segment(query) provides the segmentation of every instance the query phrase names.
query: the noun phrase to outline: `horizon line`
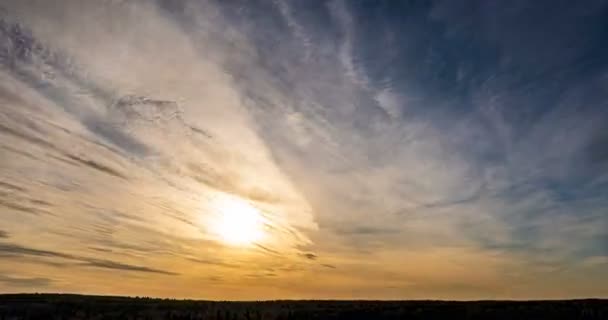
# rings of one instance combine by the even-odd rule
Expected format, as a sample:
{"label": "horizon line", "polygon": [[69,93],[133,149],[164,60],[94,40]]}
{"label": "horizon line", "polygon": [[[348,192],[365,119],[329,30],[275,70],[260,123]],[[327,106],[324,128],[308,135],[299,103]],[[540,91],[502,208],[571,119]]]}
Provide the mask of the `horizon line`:
{"label": "horizon line", "polygon": [[353,299],[273,299],[251,300],[232,300],[210,299],[184,298],[157,297],[145,296],[110,295],[78,293],[37,292],[32,293],[22,292],[16,293],[0,293],[0,298],[8,296],[65,296],[80,297],[103,298],[115,298],[145,300],[166,300],[179,301],[202,302],[246,303],[285,302],[442,302],[465,303],[498,302],[563,302],[586,301],[608,301],[608,297],[563,298],[557,299],[545,299],[541,298],[537,299],[473,299],[469,300],[459,299],[450,300],[444,299],[360,299],[357,298]]}

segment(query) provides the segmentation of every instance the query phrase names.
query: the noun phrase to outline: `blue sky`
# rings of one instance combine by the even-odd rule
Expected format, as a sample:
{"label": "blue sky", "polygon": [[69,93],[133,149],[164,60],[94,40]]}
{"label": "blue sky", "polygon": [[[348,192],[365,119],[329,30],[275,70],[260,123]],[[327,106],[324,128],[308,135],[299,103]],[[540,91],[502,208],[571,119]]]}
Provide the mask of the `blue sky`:
{"label": "blue sky", "polygon": [[[0,286],[6,291],[53,291],[232,299],[317,298],[446,299],[604,297],[608,294],[608,198],[608,44],[608,3],[604,1],[460,1],[101,1],[56,3],[0,0],[0,260]],[[264,236],[242,248],[231,245],[213,227],[226,209],[247,207],[261,216]]]}

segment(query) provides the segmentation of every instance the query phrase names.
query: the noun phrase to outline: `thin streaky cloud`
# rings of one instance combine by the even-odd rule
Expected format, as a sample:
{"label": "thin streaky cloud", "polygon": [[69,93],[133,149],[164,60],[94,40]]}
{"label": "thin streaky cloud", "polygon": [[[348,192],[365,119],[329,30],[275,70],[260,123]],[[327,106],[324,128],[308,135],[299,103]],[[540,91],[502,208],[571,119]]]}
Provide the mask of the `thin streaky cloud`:
{"label": "thin streaky cloud", "polygon": [[[559,298],[608,295],[608,279],[603,271],[607,249],[608,140],[606,14],[607,4],[600,0],[581,3],[545,1],[504,3],[479,1],[323,1],[63,1],[59,2],[2,0],[0,9],[0,170],[0,291],[95,291],[101,294],[131,294],[145,292],[158,296],[201,297],[200,287],[212,285],[205,298],[344,298],[393,299],[500,299]],[[246,244],[229,243],[246,232],[225,233],[238,223],[222,223],[227,210],[245,211],[257,218],[249,224],[260,231]]]}

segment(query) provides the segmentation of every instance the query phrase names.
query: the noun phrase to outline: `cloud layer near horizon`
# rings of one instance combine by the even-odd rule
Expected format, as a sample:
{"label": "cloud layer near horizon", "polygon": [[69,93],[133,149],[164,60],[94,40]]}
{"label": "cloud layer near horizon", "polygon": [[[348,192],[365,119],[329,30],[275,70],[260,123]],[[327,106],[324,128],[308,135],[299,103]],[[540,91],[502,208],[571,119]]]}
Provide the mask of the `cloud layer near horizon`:
{"label": "cloud layer near horizon", "polygon": [[[0,261],[0,282],[4,291],[63,291],[116,294],[233,299],[304,298],[537,298],[606,296],[608,257],[608,138],[606,18],[608,7],[603,1],[514,3],[436,1],[426,3],[337,1],[317,2],[79,1],[0,1]],[[214,215],[213,199],[227,195],[244,199],[264,213],[271,236],[247,250],[225,246],[207,227]]]}

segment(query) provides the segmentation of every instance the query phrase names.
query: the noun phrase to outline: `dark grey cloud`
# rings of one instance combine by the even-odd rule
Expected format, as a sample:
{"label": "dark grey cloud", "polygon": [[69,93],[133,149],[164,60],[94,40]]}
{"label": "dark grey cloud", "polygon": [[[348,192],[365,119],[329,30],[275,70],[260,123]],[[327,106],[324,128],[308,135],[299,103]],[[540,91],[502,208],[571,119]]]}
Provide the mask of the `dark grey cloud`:
{"label": "dark grey cloud", "polygon": [[20,150],[14,148],[9,146],[3,145],[4,146],[0,146],[1,149],[12,152],[13,153],[22,156],[31,160],[40,161],[41,159],[35,156],[31,153]]}
{"label": "dark grey cloud", "polygon": [[119,270],[128,271],[132,271],[150,273],[155,273],[169,275],[179,275],[174,272],[167,271],[146,267],[127,264],[117,262],[113,261],[100,259],[82,258],[81,260],[86,261],[80,264],[81,265],[95,267],[99,268]]}
{"label": "dark grey cloud", "polygon": [[189,126],[190,130],[191,130],[196,133],[204,137],[209,139],[213,138],[213,137],[210,133],[203,129],[193,126]]}
{"label": "dark grey cloud", "polygon": [[274,278],[278,276],[276,273],[272,272],[261,272],[257,273],[251,273],[244,275],[247,278],[259,279],[263,279]]}
{"label": "dark grey cloud", "polygon": [[282,256],[282,253],[278,251],[272,249],[266,246],[256,243],[255,246],[260,249],[260,251],[265,253],[268,254],[276,256]]}
{"label": "dark grey cloud", "polygon": [[25,188],[6,182],[0,181],[0,188],[12,191],[25,192],[26,190]]}
{"label": "dark grey cloud", "polygon": [[0,257],[4,257],[4,258],[28,256],[49,258],[57,258],[75,261],[78,261],[77,265],[93,267],[116,270],[131,271],[150,273],[155,273],[169,275],[177,275],[177,273],[143,266],[132,265],[104,259],[99,259],[64,253],[48,250],[41,250],[9,243],[0,243]]}
{"label": "dark grey cloud", "polygon": [[7,256],[20,256],[24,255],[28,256],[51,257],[70,259],[76,259],[76,257],[72,255],[57,252],[48,250],[41,250],[22,246],[10,243],[2,243],[0,246],[0,254]]}
{"label": "dark grey cloud", "polygon": [[35,205],[46,207],[49,207],[53,205],[53,204],[47,201],[38,199],[29,199],[29,202]]}
{"label": "dark grey cloud", "polygon": [[16,129],[8,127],[1,123],[0,124],[0,133],[13,136],[20,139],[24,140],[30,143],[34,144],[50,149],[56,149],[56,147],[51,143],[41,138],[28,134]]}
{"label": "dark grey cloud", "polygon": [[99,252],[108,253],[110,253],[114,251],[111,249],[99,247],[89,247],[88,249]]}
{"label": "dark grey cloud", "polygon": [[14,211],[18,211],[33,214],[38,214],[44,212],[44,210],[38,211],[36,208],[23,203],[28,202],[34,205],[40,205],[37,200],[27,199],[23,197],[28,191],[24,188],[13,184],[2,182],[0,182],[0,206],[8,209]]}
{"label": "dark grey cloud", "polygon": [[238,268],[242,267],[238,264],[234,263],[228,263],[220,260],[212,259],[195,258],[191,257],[187,257],[186,259],[193,262],[200,264],[216,266],[232,268]]}
{"label": "dark grey cloud", "polygon": [[77,162],[90,168],[106,174],[108,174],[121,179],[128,180],[127,176],[117,170],[105,165],[93,160],[85,159],[81,157],[71,154],[67,154],[66,156],[71,159]]}
{"label": "dark grey cloud", "polygon": [[52,280],[48,278],[36,277],[17,277],[4,275],[0,275],[0,283],[3,283],[8,286],[23,287],[35,287],[37,288],[46,287],[52,284]]}
{"label": "dark grey cloud", "polygon": [[23,205],[16,203],[17,199],[3,199],[2,195],[0,193],[0,206],[4,207],[10,210],[18,211],[30,214],[38,215],[41,214],[46,214],[53,215],[53,213],[45,209],[42,209]]}
{"label": "dark grey cloud", "polygon": [[299,254],[303,257],[309,260],[315,260],[319,257],[316,254],[312,253],[301,253],[303,254]]}

